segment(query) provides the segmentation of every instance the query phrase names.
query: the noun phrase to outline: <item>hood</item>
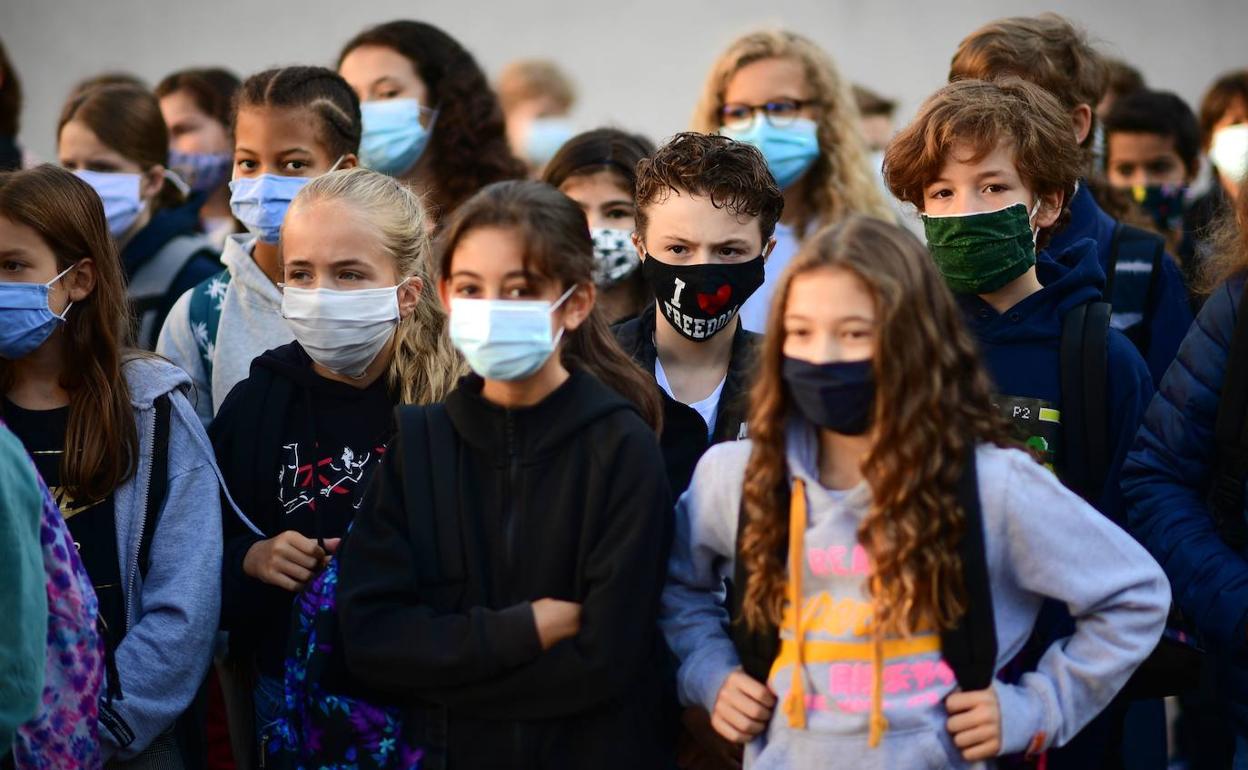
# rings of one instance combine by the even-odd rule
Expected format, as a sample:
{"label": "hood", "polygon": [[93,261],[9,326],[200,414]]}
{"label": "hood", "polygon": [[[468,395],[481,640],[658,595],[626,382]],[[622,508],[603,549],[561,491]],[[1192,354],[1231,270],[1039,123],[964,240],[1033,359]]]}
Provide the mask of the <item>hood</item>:
{"label": "hood", "polygon": [[980,297],[973,295],[958,295],[958,301],[962,306],[971,330],[982,343],[989,344],[1041,342],[1060,338],[1063,317],[1070,308],[1101,298],[1106,278],[1099,262],[1097,246],[1093,240],[1084,239],[1076,242],[1065,251],[1055,254],[1049,251],[1041,252],[1037,259],[1037,276],[1043,288],[1003,313],[999,313]]}
{"label": "hood", "polygon": [[131,404],[136,408],[150,408],[156,399],[163,395],[179,390],[188,395],[192,385],[190,377],[180,368],[165,359],[153,354],[135,352],[131,357],[124,360],[123,371],[130,393]]}
{"label": "hood", "polygon": [[240,233],[227,236],[220,260],[229,269],[232,286],[240,286],[249,290],[249,297],[279,306],[281,302],[281,293],[255,262],[252,256],[257,238],[249,233]]}
{"label": "hood", "polygon": [[574,368],[565,382],[538,404],[528,407],[508,409],[486,400],[481,394],[484,381],[475,374],[466,375],[446,400],[447,412],[463,440],[475,448],[488,454],[505,455],[511,446],[522,460],[534,458],[565,450],[570,438],[596,420],[618,411],[629,410],[637,412],[635,406],[591,375]]}
{"label": "hood", "polygon": [[1075,257],[1077,253],[1073,251],[1079,241],[1090,239],[1096,242],[1099,248],[1109,249],[1116,223],[1097,203],[1086,181],[1080,180],[1069,209],[1069,221],[1066,227],[1052,235],[1047,251],[1061,261],[1066,262],[1065,256]]}

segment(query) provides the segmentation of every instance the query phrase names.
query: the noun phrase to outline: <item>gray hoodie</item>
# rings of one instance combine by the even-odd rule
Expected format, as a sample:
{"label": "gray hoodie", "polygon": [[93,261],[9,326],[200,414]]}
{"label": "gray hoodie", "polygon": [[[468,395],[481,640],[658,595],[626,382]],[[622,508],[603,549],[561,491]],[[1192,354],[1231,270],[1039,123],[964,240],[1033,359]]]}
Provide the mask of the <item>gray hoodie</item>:
{"label": "gray hoodie", "polygon": [[[1002,754],[1064,744],[1105,707],[1158,642],[1169,606],[1168,582],[1155,562],[1131,537],[1062,486],[1055,476],[1020,451],[981,445],[976,456],[998,646],[997,670],[1017,655],[1029,637],[1044,597],[1067,603],[1077,625],[1072,637],[1048,649],[1035,670],[1015,685],[994,682],[1001,712]],[[957,683],[941,656],[939,635],[931,633],[883,641],[882,710],[888,726],[877,749],[868,748],[873,670],[869,601],[865,581],[870,562],[856,541],[856,529],[869,508],[870,492],[865,483],[846,491],[827,490],[818,483],[816,434],[807,424],[793,424],[787,437],[790,473],[805,484],[808,513],[803,545],[801,682],[805,693],[806,729],[792,728],[778,704],[766,731],[746,749],[747,768],[924,768],[967,767],[947,732],[944,700]],[[682,701],[712,710],[721,685],[740,662],[726,630],[728,615],[722,601],[722,581],[732,574],[742,482],[752,443],[745,441],[715,445],[700,461],[690,488],[677,504],[677,526],[659,623],[681,663],[677,681]],[[787,622],[781,625],[782,650],[767,682],[782,704],[793,684],[796,643]]]}
{"label": "gray hoodie", "polygon": [[[126,605],[128,631],[116,651],[116,664],[124,698],[100,704],[101,741],[104,758],[129,759],[141,751],[188,707],[207,671],[219,616],[222,539],[219,489],[223,488],[212,450],[200,421],[186,397],[192,382],[182,370],[153,356],[129,360],[124,367],[139,435],[139,453],[135,475],[114,492],[117,546]],[[140,538],[146,515],[147,493],[150,488],[155,429],[154,400],[167,393],[171,400],[167,492],[151,542],[150,568],[144,580],[138,568]]]}
{"label": "gray hoodie", "polygon": [[[248,233],[228,236],[221,258],[231,276],[228,284],[222,283],[219,301],[220,320],[215,340],[207,340],[205,329],[195,329],[190,318],[191,290],[183,294],[172,307],[160,334],[156,350],[190,374],[194,387],[192,400],[203,424],[208,424],[235,385],[248,377],[252,360],[266,351],[290,343],[295,337],[281,314],[282,294],[251,257],[257,239]],[[200,355],[205,353],[212,361],[211,382]]]}

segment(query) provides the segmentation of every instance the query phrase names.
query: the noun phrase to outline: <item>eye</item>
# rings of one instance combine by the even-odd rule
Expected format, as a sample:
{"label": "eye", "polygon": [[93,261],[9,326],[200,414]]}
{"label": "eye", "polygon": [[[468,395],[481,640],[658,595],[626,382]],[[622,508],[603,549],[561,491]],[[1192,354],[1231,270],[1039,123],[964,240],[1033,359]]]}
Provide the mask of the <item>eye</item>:
{"label": "eye", "polygon": [[387,100],[397,98],[400,94],[399,90],[392,88],[387,88],[377,93],[377,97],[382,100]]}
{"label": "eye", "polygon": [[724,247],[719,250],[720,256],[731,258],[739,256],[744,252],[742,250],[731,247]]}
{"label": "eye", "polygon": [[769,115],[774,118],[790,118],[796,116],[800,109],[798,103],[793,100],[783,99],[767,102],[764,108]]}
{"label": "eye", "polygon": [[523,299],[533,296],[533,289],[527,284],[521,284],[505,288],[503,292],[504,297],[510,299]]}
{"label": "eye", "polygon": [[348,271],[342,271],[338,276],[340,280],[349,281],[355,281],[362,280],[363,276],[359,272],[347,270]]}
{"label": "eye", "polygon": [[7,273],[14,273],[22,271],[25,267],[24,264],[15,260],[6,260],[0,263],[0,270]]}
{"label": "eye", "polygon": [[985,186],[984,191],[986,193],[999,193],[1007,191],[1009,189],[1006,185],[999,183],[993,183]]}
{"label": "eye", "polygon": [[940,188],[928,193],[928,197],[932,199],[940,199],[952,197],[952,191],[946,188]]}
{"label": "eye", "polygon": [[792,328],[785,329],[786,338],[803,339],[809,337],[810,333],[808,329],[803,327],[796,327]]}
{"label": "eye", "polygon": [[300,269],[289,272],[289,282],[305,282],[311,280],[311,272]]}
{"label": "eye", "polygon": [[686,246],[675,244],[677,245],[671,245],[667,247],[667,251],[673,254],[678,255],[684,255],[688,253],[688,250]]}
{"label": "eye", "polygon": [[254,171],[257,167],[256,161],[248,159],[241,159],[236,161],[236,165],[240,170],[249,171]]}
{"label": "eye", "polygon": [[453,287],[452,294],[459,297],[470,298],[477,295],[479,292],[479,288],[475,285],[466,283]]}
{"label": "eye", "polygon": [[619,220],[636,218],[632,210],[621,208],[609,209],[605,214],[606,218]]}
{"label": "eye", "polygon": [[748,128],[753,119],[753,111],[751,107],[747,105],[734,103],[725,105],[721,110],[721,124],[726,127],[735,129]]}
{"label": "eye", "polygon": [[289,160],[284,165],[288,170],[298,172],[307,169],[310,165],[307,161],[299,160]]}

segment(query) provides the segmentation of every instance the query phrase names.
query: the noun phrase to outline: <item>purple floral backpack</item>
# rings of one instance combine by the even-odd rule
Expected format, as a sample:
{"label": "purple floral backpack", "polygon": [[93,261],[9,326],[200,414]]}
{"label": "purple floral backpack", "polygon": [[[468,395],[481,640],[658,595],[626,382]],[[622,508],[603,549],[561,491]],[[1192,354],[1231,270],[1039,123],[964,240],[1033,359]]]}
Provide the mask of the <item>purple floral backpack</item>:
{"label": "purple floral backpack", "polygon": [[336,593],[339,563],[335,557],[320,575],[316,577],[298,597],[293,615],[289,652],[285,664],[285,701],[282,716],[261,738],[270,766],[315,770],[419,770],[424,752],[404,738],[401,709],[378,706],[357,698],[338,695],[327,691],[322,682],[337,636]]}
{"label": "purple floral backpack", "polygon": [[98,735],[98,701],[104,676],[104,649],[97,627],[98,605],[94,590],[59,509],[41,480],[44,502],[40,528],[48,606],[47,653],[42,705],[36,717],[19,728],[13,744],[13,758],[16,768],[38,770],[94,770],[102,766]]}

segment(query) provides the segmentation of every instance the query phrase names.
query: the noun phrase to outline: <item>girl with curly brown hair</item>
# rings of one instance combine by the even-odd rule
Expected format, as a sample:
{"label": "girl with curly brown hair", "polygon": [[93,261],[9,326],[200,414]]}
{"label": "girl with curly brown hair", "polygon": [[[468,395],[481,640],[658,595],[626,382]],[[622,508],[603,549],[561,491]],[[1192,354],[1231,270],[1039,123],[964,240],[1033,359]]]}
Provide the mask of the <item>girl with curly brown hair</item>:
{"label": "girl with curly brown hair", "polygon": [[[707,707],[717,733],[748,745],[747,768],[824,768],[831,758],[852,767],[952,768],[1066,741],[1105,706],[1158,641],[1170,600],[1164,575],[1138,544],[1069,491],[1029,455],[1006,446],[1004,425],[989,401],[990,385],[954,301],[918,240],[896,226],[857,216],[814,235],[782,276],[771,308],[750,413],[751,440],[717,445],[706,454],[677,510],[676,538],[659,622],[681,663],[677,681],[682,700]],[[969,597],[989,595],[997,645],[994,672],[1020,652],[1046,596],[1069,605],[1077,620],[1074,636],[1050,647],[1037,669],[1015,686],[994,680],[988,689],[962,692],[941,639],[970,610]],[[738,629],[779,640],[765,683],[742,672]],[[961,541],[972,522],[981,524],[987,586],[965,580]],[[956,489],[973,460],[980,517],[969,516]],[[744,577],[731,587],[741,606],[735,619],[722,604],[722,586],[739,560]]]}
{"label": "girl with curly brown hair", "polygon": [[425,194],[425,202],[434,222],[446,221],[462,202],[490,183],[526,177],[526,168],[509,151],[500,104],[474,57],[456,40],[434,25],[400,19],[364,30],[345,45],[339,57],[338,70],[359,96],[363,126],[360,161],[367,167],[411,182]]}

